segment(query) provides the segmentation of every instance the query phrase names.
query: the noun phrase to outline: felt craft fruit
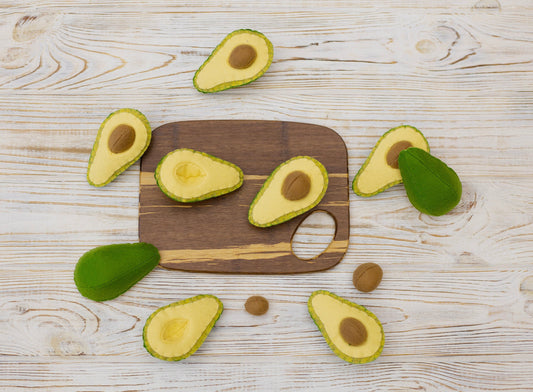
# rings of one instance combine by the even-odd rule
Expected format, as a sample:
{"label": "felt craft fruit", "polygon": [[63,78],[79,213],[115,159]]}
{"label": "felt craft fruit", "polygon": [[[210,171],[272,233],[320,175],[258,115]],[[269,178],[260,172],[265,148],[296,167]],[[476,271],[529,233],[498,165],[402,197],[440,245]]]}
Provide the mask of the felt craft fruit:
{"label": "felt craft fruit", "polygon": [[403,125],[392,129],[385,133],[378,141],[367,159],[356,175],[353,181],[352,186],[353,191],[360,196],[366,197],[375,195],[401,182],[402,178],[398,165],[398,155],[404,149],[410,147],[417,147],[429,152],[429,146],[427,141],[420,131],[411,126]]}
{"label": "felt craft fruit", "polygon": [[250,223],[258,227],[267,227],[279,224],[289,220],[311,209],[321,201],[326,192],[328,185],[328,175],[324,166],[314,158],[307,156],[297,156],[279,165],[267,179],[251,204],[248,216]]}
{"label": "felt craft fruit", "polygon": [[381,268],[378,264],[372,263],[363,263],[357,267],[353,274],[353,283],[356,289],[362,292],[370,292],[377,288],[381,281],[382,280],[383,272]]}
{"label": "felt craft fruit", "polygon": [[273,57],[273,47],[270,41],[261,33],[253,30],[241,29],[233,32],[226,36],[222,42],[216,47],[209,57],[196,72],[193,79],[193,84],[197,90],[204,93],[208,93],[220,91],[247,84],[257,79],[264,74],[266,70],[270,67]]}
{"label": "felt craft fruit", "polygon": [[267,299],[261,296],[250,296],[245,303],[245,310],[249,313],[257,316],[265,314],[269,308],[269,303]]}
{"label": "felt craft fruit", "polygon": [[431,215],[439,216],[445,214],[455,207],[460,202],[462,191],[462,184],[457,174],[442,161],[423,150],[416,148],[408,148],[400,153],[398,161],[405,188],[409,199],[415,208],[424,213]]}
{"label": "felt craft fruit", "polygon": [[156,182],[162,191],[169,197],[180,202],[195,202],[219,196],[234,191],[242,185],[244,176],[242,170],[234,164],[205,153],[189,149],[183,148],[171,152],[164,157],[157,166],[155,173]]}
{"label": "felt craft fruit", "polygon": [[97,301],[103,301],[112,299],[124,293],[159,264],[160,255],[156,247],[147,243],[134,243],[132,244],[117,244],[98,247],[87,252],[81,257],[76,265],[74,273],[74,281],[80,293],[87,298]]}
{"label": "felt craft fruit", "polygon": [[160,359],[170,361],[179,361],[193,354],[202,344],[215,324],[223,310],[223,306],[220,300],[212,295],[200,295],[173,303],[158,309],[147,319],[143,331],[143,339],[146,350],[153,356]]}
{"label": "felt craft fruit", "polygon": [[382,325],[374,314],[362,306],[351,302],[327,291],[319,290],[311,294],[308,303],[308,311],[328,344],[335,354],[347,362],[356,363],[366,363],[375,360],[382,352],[385,340]]}
{"label": "felt craft fruit", "polygon": [[110,114],[101,125],[94,144],[89,161],[87,175],[87,181],[92,185],[98,187],[104,186],[113,180],[142,156],[150,143],[151,137],[151,128],[149,123],[145,116],[140,112],[136,110],[127,108],[118,110]]}

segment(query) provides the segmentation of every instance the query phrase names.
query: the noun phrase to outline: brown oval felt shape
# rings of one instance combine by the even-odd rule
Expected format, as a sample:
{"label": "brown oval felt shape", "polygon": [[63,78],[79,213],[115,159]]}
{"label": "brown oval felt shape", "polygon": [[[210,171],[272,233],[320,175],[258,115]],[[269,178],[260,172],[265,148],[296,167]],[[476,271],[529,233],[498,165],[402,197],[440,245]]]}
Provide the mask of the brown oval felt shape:
{"label": "brown oval felt shape", "polygon": [[247,299],[245,304],[245,308],[247,312],[253,315],[263,315],[268,311],[269,307],[269,303],[267,299],[261,296],[252,296]]}
{"label": "brown oval felt shape", "polygon": [[301,171],[294,171],[288,174],[283,183],[282,188],[282,193],[285,198],[292,201],[301,200],[307,196],[311,188],[311,181],[308,175]]}
{"label": "brown oval felt shape", "polygon": [[359,320],[355,318],[351,317],[345,317],[341,322],[339,327],[339,331],[341,335],[345,342],[352,346],[358,346],[364,343],[367,339],[368,335],[367,330],[363,323]]}
{"label": "brown oval felt shape", "polygon": [[412,146],[412,143],[409,141],[400,141],[396,143],[389,149],[389,150],[386,157],[387,163],[390,167],[397,169],[399,168],[398,159],[400,152]]}
{"label": "brown oval felt shape", "polygon": [[238,69],[245,69],[249,67],[253,64],[257,57],[257,53],[254,47],[250,45],[244,44],[238,46],[234,48],[230,54],[228,61],[231,67]]}
{"label": "brown oval felt shape", "polygon": [[135,142],[136,134],[134,129],[130,125],[124,124],[120,124],[113,130],[108,140],[108,146],[111,152],[116,154],[124,152],[130,149]]}
{"label": "brown oval felt shape", "polygon": [[355,287],[360,291],[365,292],[370,292],[374,290],[380,283],[382,279],[383,273],[382,269],[378,264],[372,263],[364,263],[359,266],[353,273],[353,283]]}

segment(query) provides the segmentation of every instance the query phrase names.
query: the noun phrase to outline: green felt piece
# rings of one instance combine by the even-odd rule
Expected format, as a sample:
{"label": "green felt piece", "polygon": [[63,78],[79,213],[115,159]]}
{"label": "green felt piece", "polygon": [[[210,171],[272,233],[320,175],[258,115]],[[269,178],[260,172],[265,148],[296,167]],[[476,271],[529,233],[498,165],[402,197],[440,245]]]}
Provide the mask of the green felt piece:
{"label": "green felt piece", "polygon": [[424,213],[431,215],[439,216],[445,214],[455,207],[459,203],[462,192],[462,186],[459,178],[453,169],[449,167],[443,162],[421,149],[417,148],[409,148],[400,152],[398,160],[400,170],[405,188],[409,199],[415,208]]}
{"label": "green felt piece", "polygon": [[103,301],[115,298],[124,293],[159,264],[160,256],[158,250],[155,246],[147,243],[135,243],[131,244],[117,244],[98,247],[87,252],[79,259],[74,272],[74,281],[80,293],[87,298],[97,301]]}

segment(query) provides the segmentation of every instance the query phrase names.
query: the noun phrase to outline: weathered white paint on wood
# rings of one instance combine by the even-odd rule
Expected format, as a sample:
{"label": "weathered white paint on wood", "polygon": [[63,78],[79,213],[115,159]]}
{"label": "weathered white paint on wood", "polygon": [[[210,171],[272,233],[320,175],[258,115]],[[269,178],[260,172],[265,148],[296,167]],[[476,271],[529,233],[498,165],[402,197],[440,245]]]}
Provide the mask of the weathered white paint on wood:
{"label": "weathered white paint on wood", "polygon": [[[533,4],[528,0],[416,1],[275,1],[267,2],[231,1],[175,2],[50,0],[37,3],[3,0],[0,11],[0,291],[0,390],[40,389],[54,391],[209,390],[520,391],[533,390],[533,135]],[[103,190],[91,188],[85,181],[87,159],[99,125],[108,113],[120,107],[134,107],[146,113],[154,128],[169,121],[209,119],[262,119],[312,122],[334,128],[346,141],[352,179],[380,134],[403,122],[417,126],[427,136],[434,154],[449,163],[463,179],[464,193],[460,206],[444,217],[428,217],[411,208],[401,185],[368,200],[351,195],[351,243],[345,259],[333,269],[319,273],[288,276],[239,276],[188,273],[157,268],[126,294],[113,301],[97,304],[78,295],[71,275],[79,255],[97,245],[137,241],[138,163]],[[307,297],[315,289],[326,289],[369,307],[382,320],[387,338],[382,357],[365,366],[348,365],[332,354],[306,312]],[[149,356],[142,347],[141,336],[145,318],[159,306],[206,291],[220,297],[226,308],[215,329],[195,355],[180,363],[165,363]],[[276,47],[273,66],[261,79],[244,88],[206,96],[192,89],[191,77],[223,35],[244,26],[264,32]],[[352,270],[365,261],[379,262],[385,272],[383,282],[373,294],[358,293],[351,284]],[[305,224],[295,246],[305,255],[325,244],[326,221]],[[268,314],[256,318],[243,311],[244,300],[253,293],[268,297],[272,306]]]}

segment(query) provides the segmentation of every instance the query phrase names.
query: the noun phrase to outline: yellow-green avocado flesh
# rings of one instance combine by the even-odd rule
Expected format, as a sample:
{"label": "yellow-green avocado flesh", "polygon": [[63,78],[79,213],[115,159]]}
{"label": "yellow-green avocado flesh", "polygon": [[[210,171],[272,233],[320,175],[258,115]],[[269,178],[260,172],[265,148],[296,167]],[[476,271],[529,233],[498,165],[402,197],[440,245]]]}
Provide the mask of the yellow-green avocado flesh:
{"label": "yellow-green avocado flesh", "polygon": [[186,148],[181,148],[168,153],[160,162],[157,167],[154,175],[157,183],[161,190],[170,198],[180,202],[195,202],[223,195],[238,189],[242,185],[244,176],[242,170],[234,164],[206,153]]}
{"label": "yellow-green avocado flesh", "polygon": [[150,315],[145,324],[143,331],[144,346],[151,355],[162,360],[173,361],[179,361],[193,354],[202,344],[210,332],[223,311],[223,304],[216,296],[206,294],[189,298],[160,308]]}
{"label": "yellow-green avocado flesh", "polygon": [[[215,48],[209,57],[196,72],[193,79],[193,84],[198,91],[205,93],[209,93],[216,92],[248,84],[262,76],[271,65],[273,57],[273,47],[271,42],[261,33],[257,31],[246,29],[242,29],[234,31],[226,36],[222,42]],[[250,49],[247,51],[239,51],[245,53],[248,57],[243,59],[241,64],[235,64],[233,59],[236,51],[242,48]]]}
{"label": "yellow-green avocado flesh", "polygon": [[140,112],[134,109],[125,108],[116,111],[110,114],[100,126],[89,160],[87,174],[87,180],[89,184],[97,187],[101,187],[106,185],[112,181],[120,174],[135,162],[143,155],[150,143],[151,137],[151,128],[149,123],[145,116]]}
{"label": "yellow-green avocado flesh", "polygon": [[[327,190],[328,184],[328,175],[324,166],[317,160],[308,156],[297,156],[279,165],[267,179],[251,204],[249,209],[248,218],[251,224],[258,227],[268,227],[282,223],[304,213],[319,204]],[[286,179],[293,173],[299,173],[307,176],[308,183],[305,196],[292,200],[285,197],[283,193]]]}
{"label": "yellow-green avocado flesh", "polygon": [[[334,353],[342,359],[348,362],[360,364],[370,362],[378,358],[382,351],[385,342],[385,338],[382,326],[377,317],[363,306],[356,304],[327,291],[319,290],[312,293],[308,301],[308,309],[312,318],[328,344]],[[341,325],[344,319],[354,319],[361,323],[366,329],[367,336],[363,343],[356,345],[352,345],[346,341],[341,332]]]}
{"label": "yellow-green avocado flesh", "polygon": [[429,144],[421,132],[412,126],[404,125],[392,129],[385,133],[378,141],[368,157],[356,175],[352,184],[352,188],[355,193],[360,196],[367,197],[375,195],[401,182],[402,178],[398,164],[398,155],[403,149],[411,147],[416,147],[429,152]]}

